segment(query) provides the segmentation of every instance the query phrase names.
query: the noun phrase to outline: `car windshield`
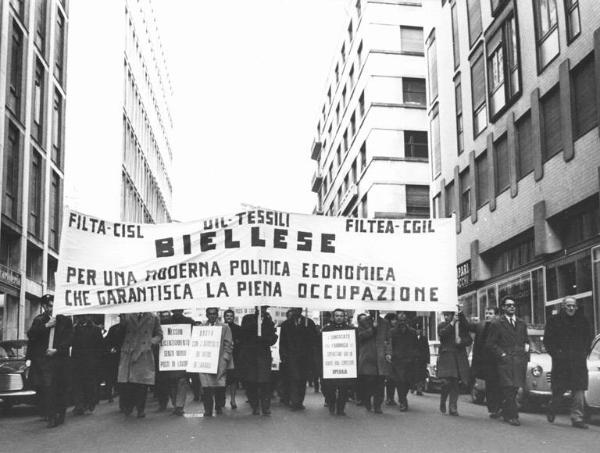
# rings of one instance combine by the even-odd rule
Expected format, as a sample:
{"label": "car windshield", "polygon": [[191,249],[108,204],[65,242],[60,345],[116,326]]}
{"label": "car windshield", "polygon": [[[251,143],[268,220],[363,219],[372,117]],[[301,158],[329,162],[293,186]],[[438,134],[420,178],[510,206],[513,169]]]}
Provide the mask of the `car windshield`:
{"label": "car windshield", "polygon": [[530,345],[530,352],[533,353],[542,354],[547,352],[543,343],[543,336],[539,335],[531,335],[530,337],[529,335]]}

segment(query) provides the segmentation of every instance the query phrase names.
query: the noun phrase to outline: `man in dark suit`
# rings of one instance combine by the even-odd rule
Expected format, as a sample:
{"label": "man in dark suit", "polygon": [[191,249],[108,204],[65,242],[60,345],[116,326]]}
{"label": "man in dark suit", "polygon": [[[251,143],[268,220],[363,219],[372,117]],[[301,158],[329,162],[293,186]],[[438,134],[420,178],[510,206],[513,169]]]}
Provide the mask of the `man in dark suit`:
{"label": "man in dark suit", "polygon": [[494,353],[497,363],[498,376],[503,398],[502,411],[504,420],[513,426],[520,426],[516,399],[518,388],[526,386],[526,373],[529,356],[529,342],[526,323],[520,319],[516,317],[516,302],[512,296],[508,295],[501,299],[501,307],[504,313],[500,318],[495,320],[491,323],[486,345]]}
{"label": "man in dark suit", "polygon": [[473,379],[477,378],[485,381],[485,391],[486,403],[490,418],[498,418],[500,415],[500,408],[502,397],[501,390],[499,386],[497,366],[495,358],[492,351],[487,348],[486,343],[492,321],[498,317],[499,311],[498,307],[492,306],[485,307],[485,319],[477,323],[469,323],[469,331],[475,333],[471,370],[471,375]]}

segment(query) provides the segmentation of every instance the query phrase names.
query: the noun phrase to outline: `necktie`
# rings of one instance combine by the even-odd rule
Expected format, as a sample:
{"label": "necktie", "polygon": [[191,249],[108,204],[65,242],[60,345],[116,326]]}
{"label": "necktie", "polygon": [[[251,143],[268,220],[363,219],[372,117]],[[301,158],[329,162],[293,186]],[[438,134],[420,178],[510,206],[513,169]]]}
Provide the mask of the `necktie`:
{"label": "necktie", "polygon": [[510,320],[511,325],[514,329],[515,325],[514,318],[512,317],[509,318]]}

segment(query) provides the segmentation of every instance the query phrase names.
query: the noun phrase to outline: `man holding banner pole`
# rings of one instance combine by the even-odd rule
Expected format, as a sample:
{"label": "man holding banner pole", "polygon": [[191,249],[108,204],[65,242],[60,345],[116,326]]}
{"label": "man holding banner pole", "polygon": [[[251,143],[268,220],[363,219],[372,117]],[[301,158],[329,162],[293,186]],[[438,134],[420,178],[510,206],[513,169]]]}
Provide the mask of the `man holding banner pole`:
{"label": "man holding banner pole", "polygon": [[206,315],[208,320],[205,326],[217,327],[221,328],[221,333],[219,341],[219,350],[217,371],[215,374],[207,373],[200,373],[200,380],[203,391],[202,397],[205,417],[213,417],[213,408],[217,415],[221,415],[225,403],[226,371],[232,364],[233,343],[231,331],[228,325],[218,321],[219,308],[214,307],[206,308]]}

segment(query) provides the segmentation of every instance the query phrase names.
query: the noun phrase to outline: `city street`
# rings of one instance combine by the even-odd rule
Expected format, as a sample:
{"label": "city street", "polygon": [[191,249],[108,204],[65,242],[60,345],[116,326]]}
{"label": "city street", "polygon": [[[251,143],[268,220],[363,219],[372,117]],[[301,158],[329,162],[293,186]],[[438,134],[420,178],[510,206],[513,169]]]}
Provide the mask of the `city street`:
{"label": "city street", "polygon": [[487,418],[485,407],[472,404],[467,396],[462,396],[459,405],[460,417],[442,416],[438,410],[439,394],[430,394],[420,397],[409,395],[410,412],[400,413],[397,407],[385,407],[383,415],[377,416],[349,402],[346,417],[331,417],[322,404],[323,399],[308,388],[305,412],[293,412],[274,403],[272,417],[252,416],[242,394],[238,401],[239,407],[235,412],[227,408],[223,416],[203,420],[200,403],[190,402],[186,408],[187,416],[182,418],[156,412],[156,402],[149,403],[146,419],[140,420],[132,416],[127,418],[118,412],[118,404],[103,401],[92,415],[74,417],[69,413],[66,424],[50,431],[27,407],[15,408],[12,415],[0,419],[0,451],[29,452],[37,451],[58,452],[129,452],[230,451],[298,452],[303,451],[339,452],[362,451],[412,451],[435,452],[467,451],[474,452],[525,451],[556,452],[560,451],[587,452],[597,451],[600,439],[600,418],[596,417],[589,430],[572,429],[567,415],[559,415],[554,425],[549,424],[541,413],[521,414],[522,426],[517,428]]}

